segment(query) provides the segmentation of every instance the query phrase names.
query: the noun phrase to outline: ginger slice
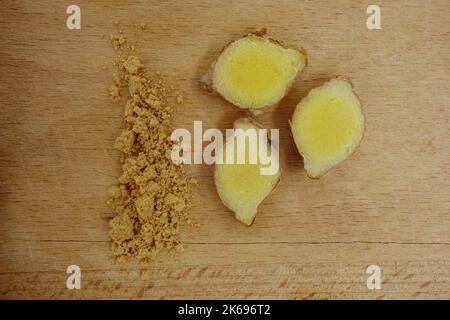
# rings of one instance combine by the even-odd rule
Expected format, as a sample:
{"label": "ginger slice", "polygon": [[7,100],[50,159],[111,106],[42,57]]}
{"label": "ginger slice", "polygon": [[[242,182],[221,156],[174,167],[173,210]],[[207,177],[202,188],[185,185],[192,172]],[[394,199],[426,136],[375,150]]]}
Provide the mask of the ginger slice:
{"label": "ginger slice", "polygon": [[307,173],[311,178],[318,178],[334,166],[342,162],[352,154],[361,142],[364,131],[364,116],[360,101],[354,92],[351,83],[341,77],[329,81],[323,85],[312,89],[307,96],[298,104],[292,117],[291,128],[295,144],[304,161],[304,166]]}
{"label": "ginger slice", "polygon": [[300,50],[285,48],[276,41],[264,36],[265,30],[261,33],[250,34],[227,45],[215,62],[212,72],[212,89],[216,91],[227,100],[238,107],[245,109],[256,110],[274,105],[284,97],[297,74],[305,67],[307,59],[305,51],[301,48]]}
{"label": "ginger slice", "polygon": [[[272,192],[280,180],[280,174],[278,154],[278,150],[272,150],[268,139],[261,139],[258,132],[262,129],[249,118],[242,118],[235,121],[234,126],[235,132],[231,140],[228,140],[224,147],[219,153],[218,158],[224,159],[222,164],[216,163],[214,175],[217,191],[224,205],[234,212],[237,220],[248,226],[252,224],[256,216],[258,207],[263,200]],[[245,162],[241,164],[237,163],[237,159],[239,141],[245,144]],[[265,142],[267,146],[267,152],[263,151],[269,157],[262,163],[259,153],[260,147],[258,146],[261,140],[261,146]],[[262,174],[261,168],[277,168],[271,171],[273,172]],[[227,158],[236,160],[233,164],[226,160]],[[256,139],[249,138],[252,132],[255,134]],[[255,157],[255,161],[251,161],[251,151]],[[269,166],[268,158],[271,162]],[[267,138],[266,132],[263,132]],[[240,133],[237,129],[241,129]]]}

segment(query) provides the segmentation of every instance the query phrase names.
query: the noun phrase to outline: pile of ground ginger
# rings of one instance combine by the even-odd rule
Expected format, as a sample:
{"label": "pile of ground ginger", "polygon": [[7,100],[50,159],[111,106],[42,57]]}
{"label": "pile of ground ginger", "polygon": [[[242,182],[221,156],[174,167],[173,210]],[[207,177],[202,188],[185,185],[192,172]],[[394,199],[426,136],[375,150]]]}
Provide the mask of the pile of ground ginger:
{"label": "pile of ground ginger", "polygon": [[[124,34],[120,33],[111,36],[111,42],[116,54],[115,64],[117,71],[114,76],[114,83],[110,90],[111,98],[117,102],[123,101],[122,94],[127,91],[128,98],[124,106],[124,119],[125,127],[115,142],[115,148],[121,152],[122,174],[118,180],[119,184],[111,187],[108,202],[116,214],[110,221],[109,235],[112,240],[112,251],[118,260],[134,259],[143,262],[149,262],[163,249],[173,252],[183,248],[179,238],[179,230],[182,223],[192,224],[187,214],[191,203],[191,189],[195,181],[189,178],[183,165],[175,164],[171,159],[171,151],[175,142],[170,140],[173,111],[168,98],[171,90],[158,76],[151,78],[144,71],[144,66],[136,55],[134,46],[129,44]],[[182,100],[178,97],[178,103]]]}

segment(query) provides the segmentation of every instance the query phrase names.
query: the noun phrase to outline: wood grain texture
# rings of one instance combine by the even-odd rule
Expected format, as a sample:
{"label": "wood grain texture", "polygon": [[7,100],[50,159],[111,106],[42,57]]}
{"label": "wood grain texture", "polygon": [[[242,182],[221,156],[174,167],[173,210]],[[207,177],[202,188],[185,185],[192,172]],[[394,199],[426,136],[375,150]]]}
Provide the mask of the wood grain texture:
{"label": "wood grain texture", "polygon": [[[450,298],[450,68],[450,7],[448,1],[378,1],[382,12],[382,29],[369,31],[365,26],[367,1],[182,1],[81,1],[82,30],[70,32],[65,26],[67,2],[61,1],[3,1],[0,13],[0,175],[0,298],[22,298],[242,298],[349,299]],[[174,258],[163,254],[152,265],[117,264],[112,261],[107,231],[111,213],[104,203],[108,187],[115,183],[120,171],[118,152],[113,149],[114,140],[122,128],[122,106],[110,102],[107,91],[112,81],[112,69],[102,70],[103,63],[113,61],[114,54],[105,36],[120,27],[131,33],[138,43],[140,53],[150,72],[160,71],[165,79],[180,89],[187,101],[176,109],[176,126],[192,129],[193,120],[202,120],[204,128],[227,128],[243,113],[217,97],[202,93],[197,82],[225,43],[245,33],[267,26],[270,36],[292,46],[302,46],[308,50],[309,64],[288,95],[276,108],[257,118],[267,128],[280,128],[281,157],[283,176],[278,189],[263,204],[252,228],[241,226],[221,203],[214,189],[211,169],[207,166],[193,165],[189,170],[199,181],[191,214],[199,228],[183,228],[184,252]],[[334,75],[350,76],[365,108],[367,130],[362,145],[350,159],[316,182],[307,178],[289,136],[287,121],[297,103],[312,88]],[[78,264],[82,271],[82,290],[65,289],[66,269],[69,264]],[[373,263],[382,268],[382,289],[371,291],[366,288],[366,267]],[[149,271],[149,280],[140,279],[139,272],[144,268]],[[148,28],[140,33],[134,25],[147,22]]]}

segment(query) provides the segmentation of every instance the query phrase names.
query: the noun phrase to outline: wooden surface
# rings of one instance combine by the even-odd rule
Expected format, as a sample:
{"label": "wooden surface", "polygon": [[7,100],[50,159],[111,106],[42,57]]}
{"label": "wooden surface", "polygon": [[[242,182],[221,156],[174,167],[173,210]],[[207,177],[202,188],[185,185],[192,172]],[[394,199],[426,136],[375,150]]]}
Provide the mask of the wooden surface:
{"label": "wooden surface", "polygon": [[[386,298],[450,298],[450,94],[450,6],[448,1],[377,1],[381,8],[382,30],[366,29],[366,1],[269,1],[248,2],[242,1],[96,1],[78,0],[82,16],[81,31],[65,28],[67,1],[3,1],[0,13],[0,211],[0,298],[142,298],[161,299],[184,298]],[[165,79],[179,88],[186,102],[176,108],[175,125],[192,130],[193,120],[202,120],[204,128],[227,128],[243,113],[216,97],[205,94],[199,89],[198,80],[224,44],[240,35],[267,26],[270,35],[288,45],[305,47],[309,55],[309,64],[288,95],[275,110],[257,118],[267,128],[280,128],[283,178],[277,190],[260,208],[255,224],[250,229],[240,225],[224,207],[215,192],[210,167],[199,165],[191,166],[190,171],[199,181],[191,214],[199,228],[182,228],[186,251],[175,258],[164,255],[147,268],[134,264],[112,263],[107,221],[113,216],[105,204],[108,187],[115,183],[120,171],[119,155],[112,146],[122,127],[122,106],[110,102],[107,91],[112,82],[112,68],[105,70],[101,67],[115,56],[105,36],[119,27],[128,30],[139,43],[139,51],[150,72],[160,71]],[[334,75],[350,76],[365,107],[367,130],[362,145],[350,159],[317,181],[308,179],[290,140],[287,121],[297,103],[308,91]],[[66,290],[66,267],[72,264],[79,265],[82,271],[81,290]],[[382,289],[368,291],[366,268],[372,264],[380,265],[382,273]],[[149,270],[149,279],[141,279],[138,273],[144,268]],[[134,24],[147,23],[147,30],[140,33]]]}

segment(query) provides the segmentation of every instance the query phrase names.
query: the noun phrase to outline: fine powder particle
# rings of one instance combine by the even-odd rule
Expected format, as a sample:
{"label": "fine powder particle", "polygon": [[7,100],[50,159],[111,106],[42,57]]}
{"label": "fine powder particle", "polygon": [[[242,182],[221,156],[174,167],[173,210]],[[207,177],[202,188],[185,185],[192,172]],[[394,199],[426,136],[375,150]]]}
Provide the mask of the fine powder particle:
{"label": "fine powder particle", "polygon": [[115,148],[121,151],[122,174],[119,178],[119,184],[111,188],[108,203],[117,215],[110,222],[110,234],[113,254],[120,260],[131,258],[144,262],[149,262],[163,249],[173,252],[183,248],[179,238],[179,227],[184,222],[191,224],[188,215],[191,199],[191,188],[195,181],[188,178],[184,166],[173,163],[170,155],[174,142],[170,140],[172,112],[167,99],[170,89],[159,79],[152,79],[144,74],[144,66],[134,52],[134,46],[129,46],[124,35],[121,33],[111,36],[111,43],[116,52],[115,66],[119,69],[114,78],[114,83],[110,90],[111,98],[115,101],[120,101],[122,89],[128,87],[129,97],[124,107],[125,128],[116,140]]}

